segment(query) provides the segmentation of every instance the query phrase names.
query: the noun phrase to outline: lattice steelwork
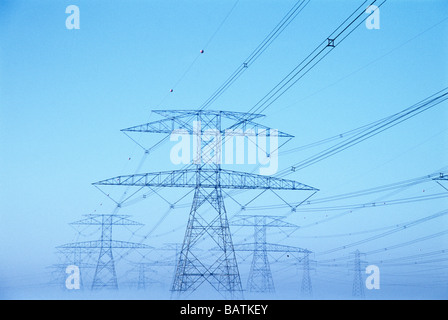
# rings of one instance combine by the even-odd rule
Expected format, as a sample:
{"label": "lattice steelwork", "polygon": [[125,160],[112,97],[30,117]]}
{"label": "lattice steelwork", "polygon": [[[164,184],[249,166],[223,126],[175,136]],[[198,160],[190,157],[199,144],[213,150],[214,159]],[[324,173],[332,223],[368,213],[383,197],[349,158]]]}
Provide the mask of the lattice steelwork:
{"label": "lattice steelwork", "polygon": [[[219,134],[225,135],[226,130],[241,129],[242,136],[251,129],[251,138],[259,135],[258,129],[267,137],[280,137],[291,138],[292,136],[253,122],[254,119],[262,117],[264,115],[236,112],[197,110],[159,110],[154,112],[164,117],[164,119],[121,130],[125,132],[144,132],[169,134],[176,130],[193,136],[193,142],[197,147],[193,157],[193,163],[186,168],[178,170],[120,176],[93,183],[96,185],[166,187],[194,187],[194,197],[171,291],[180,294],[195,292],[202,284],[207,283],[226,298],[242,298],[242,287],[221,189],[264,189],[317,191],[317,189],[295,181],[222,169],[219,161],[202,160],[202,154],[219,153],[221,149],[221,139],[214,138],[204,141],[201,137],[213,130]],[[218,255],[204,256],[201,252],[206,252],[218,245]],[[199,130],[193,123],[200,123]]]}
{"label": "lattice steelwork", "polygon": [[101,236],[100,240],[78,242],[66,244],[58,247],[66,249],[70,248],[75,249],[91,249],[89,250],[99,249],[99,255],[91,288],[92,290],[101,289],[118,289],[118,284],[113,253],[113,249],[119,248],[122,249],[128,248],[139,249],[147,249],[152,248],[144,244],[122,241],[112,240],[112,230],[114,225],[140,225],[142,224],[129,219],[127,215],[103,214],[90,214],[84,219],[71,223],[74,225],[101,225]]}
{"label": "lattice steelwork", "polygon": [[231,220],[231,226],[246,226],[254,228],[254,243],[236,244],[234,247],[236,251],[249,251],[253,252],[253,257],[247,285],[248,292],[256,292],[271,293],[275,292],[275,288],[268,258],[268,252],[297,253],[308,253],[309,251],[297,247],[268,243],[266,240],[266,230],[271,227],[284,228],[300,228],[296,225],[281,220],[285,217],[277,216],[245,215],[240,215]]}
{"label": "lattice steelwork", "polygon": [[361,265],[366,262],[361,260],[361,253],[358,249],[354,253],[354,276],[352,292],[352,296],[359,299],[363,299],[365,298],[364,287],[364,283],[362,275],[362,270]]}

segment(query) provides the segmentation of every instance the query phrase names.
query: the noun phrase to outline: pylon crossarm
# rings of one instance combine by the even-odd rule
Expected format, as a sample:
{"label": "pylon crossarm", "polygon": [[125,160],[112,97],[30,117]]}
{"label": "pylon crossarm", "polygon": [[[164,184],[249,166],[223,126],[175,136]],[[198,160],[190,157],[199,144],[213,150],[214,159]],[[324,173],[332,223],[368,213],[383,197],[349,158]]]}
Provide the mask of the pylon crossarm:
{"label": "pylon crossarm", "polygon": [[293,138],[294,136],[278,130],[272,131],[272,128],[253,122],[252,120],[257,118],[264,117],[264,115],[237,112],[221,111],[170,111],[158,110],[160,111],[153,111],[167,118],[138,125],[131,127],[122,129],[123,132],[135,132],[160,133],[169,134],[176,130],[184,130],[189,134],[194,134],[193,122],[195,118],[204,119],[208,117],[218,116],[231,120],[231,125],[229,125],[220,129],[221,134],[226,134],[226,132],[231,131],[233,136],[241,135],[248,136],[256,136],[261,135],[289,138]]}
{"label": "pylon crossarm", "polygon": [[[96,182],[92,185],[134,186],[141,187],[145,186],[152,187],[189,187],[194,188],[198,187],[207,188],[214,188],[219,187],[227,189],[264,189],[287,190],[303,190],[318,191],[318,189],[309,186],[296,181],[254,174],[221,169],[203,169],[199,170],[193,169],[185,169],[183,170],[178,170],[139,174],[119,176]],[[220,180],[216,179],[219,174]]]}
{"label": "pylon crossarm", "polygon": [[104,224],[103,219],[103,217],[110,217],[111,219],[111,224],[116,225],[136,225],[140,226],[144,224],[128,219],[129,215],[111,215],[91,214],[87,214],[85,219],[84,219],[70,223],[72,225],[100,225]]}
{"label": "pylon crossarm", "polygon": [[253,220],[257,217],[263,218],[265,222],[262,226],[271,227],[281,227],[300,228],[299,226],[283,221],[284,217],[278,216],[246,215],[240,215],[238,216],[234,216],[230,222],[231,226],[258,226],[257,222]]}
{"label": "pylon crossarm", "polygon": [[106,246],[110,248],[130,248],[153,249],[153,247],[143,244],[123,241],[119,241],[115,240],[109,241],[93,240],[95,241],[89,241],[70,243],[59,246],[57,247],[60,248],[98,248],[98,249]]}
{"label": "pylon crossarm", "polygon": [[[169,119],[164,119],[135,126],[123,129],[120,130],[123,132],[133,132],[156,133],[170,134],[176,131],[184,130],[186,133],[191,135],[196,134],[193,127],[193,123],[184,122],[183,119],[177,118],[171,118]],[[255,137],[261,135],[269,137],[269,136],[283,138],[293,138],[294,136],[278,130],[274,131],[269,127],[250,121],[244,121],[236,123],[226,128],[221,129],[220,132],[222,135]],[[241,129],[243,130],[236,130]]]}
{"label": "pylon crossarm", "polygon": [[284,138],[294,138],[294,136],[284,132],[277,130],[273,131],[272,128],[259,124],[249,120],[244,119],[244,120],[238,122],[225,129],[231,131],[235,132],[233,135],[237,135],[235,133],[238,132],[236,129],[242,129],[243,135],[247,136],[251,136],[251,134],[245,131],[249,129],[254,131],[254,135],[253,133],[252,136],[257,136],[261,135],[268,136]]}
{"label": "pylon crossarm", "polygon": [[158,133],[162,133],[169,134],[176,130],[182,129],[186,130],[190,134],[192,134],[192,123],[183,122],[182,119],[174,118],[164,119],[143,124],[127,128],[120,130],[123,132],[135,132]]}
{"label": "pylon crossarm", "polygon": [[137,266],[152,267],[171,267],[175,265],[176,263],[173,261],[153,261],[151,262],[130,262],[129,264]]}
{"label": "pylon crossarm", "polygon": [[200,115],[209,116],[219,116],[230,119],[237,120],[243,120],[241,119],[252,120],[257,118],[266,117],[262,114],[229,111],[213,110],[153,110],[154,113],[158,114],[167,118],[175,118],[186,117],[190,118],[193,116],[202,116]]}
{"label": "pylon crossarm", "polygon": [[193,121],[198,115],[206,117],[209,116],[220,116],[239,122],[243,119],[247,119],[251,120],[263,116],[263,115],[244,113],[237,112],[215,111],[175,110],[171,111],[163,110],[155,110],[154,112],[167,118],[147,123],[123,129],[120,131],[129,132],[163,133],[167,134],[180,129],[186,130],[189,134],[193,134]]}
{"label": "pylon crossarm", "polygon": [[[87,268],[96,268],[97,265],[96,264],[88,263],[76,263],[76,267],[77,266],[80,268],[86,269]],[[66,263],[61,263],[59,264],[54,264],[50,267],[59,268],[66,268],[68,264]]]}

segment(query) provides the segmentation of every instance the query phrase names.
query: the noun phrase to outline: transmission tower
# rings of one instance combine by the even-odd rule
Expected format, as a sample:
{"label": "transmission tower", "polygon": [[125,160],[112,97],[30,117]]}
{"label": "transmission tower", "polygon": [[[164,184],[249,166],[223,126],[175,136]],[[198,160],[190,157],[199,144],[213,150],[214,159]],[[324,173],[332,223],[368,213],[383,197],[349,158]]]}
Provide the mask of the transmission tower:
{"label": "transmission tower", "polygon": [[303,266],[303,274],[301,288],[301,294],[304,296],[312,296],[312,287],[310,275],[310,262],[309,257],[310,251],[306,251],[304,255],[302,262]]}
{"label": "transmission tower", "polygon": [[147,281],[146,276],[146,272],[147,270],[145,264],[141,263],[138,268],[138,280],[137,289],[144,290],[146,289],[146,283]]}
{"label": "transmission tower", "polygon": [[363,299],[365,298],[364,287],[364,283],[362,273],[362,269],[361,265],[365,263],[366,262],[361,260],[361,253],[358,249],[354,253],[354,278],[353,282],[352,295],[354,298]]}
{"label": "transmission tower", "polygon": [[280,228],[300,228],[296,225],[288,223],[282,220],[285,217],[277,216],[247,215],[238,215],[231,220],[231,226],[246,226],[254,228],[254,243],[242,244],[236,244],[234,247],[236,251],[249,251],[253,252],[253,257],[247,285],[247,291],[252,292],[274,293],[275,289],[268,257],[268,252],[299,253],[303,253],[307,254],[309,251],[300,248],[289,246],[267,243],[266,238],[266,234],[267,228],[275,227]]}
{"label": "transmission tower", "polygon": [[101,225],[101,236],[100,240],[78,242],[66,244],[58,247],[59,248],[85,249],[89,251],[92,250],[99,249],[99,254],[93,279],[91,289],[93,290],[106,288],[109,289],[118,289],[118,284],[113,253],[113,249],[119,248],[120,249],[130,248],[135,249],[147,249],[152,248],[144,244],[122,241],[112,240],[112,232],[113,226],[118,225],[124,226],[127,225],[143,225],[130,219],[129,220],[127,215],[103,214],[90,214],[85,216],[87,218],[71,223],[74,225]]}
{"label": "transmission tower", "polygon": [[154,280],[155,276],[151,277],[148,276],[149,273],[156,274],[158,273],[154,270],[154,265],[153,263],[145,262],[139,262],[137,263],[131,263],[134,267],[127,273],[132,272],[137,273],[137,282],[134,281],[130,282],[131,286],[136,286],[137,290],[144,290],[148,289],[148,285],[152,285],[158,283],[158,281]]}
{"label": "transmission tower", "polygon": [[80,289],[84,289],[84,285],[85,273],[88,269],[94,269],[97,265],[86,261],[90,260],[93,251],[83,248],[72,248],[70,247],[66,248],[58,247],[58,253],[63,255],[63,263],[54,264],[53,266],[58,272],[58,281],[63,288],[66,289],[65,281],[67,277],[66,268],[70,265],[78,266],[79,270],[80,284]]}
{"label": "transmission tower", "polygon": [[[50,281],[48,283],[49,286],[56,286],[60,289],[63,290],[67,290],[66,284],[65,282],[67,278],[66,269],[66,267],[69,265],[58,263],[48,266],[47,268],[52,270],[51,273],[50,277]],[[82,288],[82,282],[79,287]],[[82,281],[82,277],[80,280]]]}
{"label": "transmission tower", "polygon": [[[94,183],[95,186],[112,185],[144,187],[187,187],[194,188],[194,195],[184,239],[177,266],[172,288],[172,292],[179,295],[195,292],[203,283],[207,283],[226,298],[242,298],[242,287],[221,189],[272,189],[317,191],[317,189],[295,181],[222,169],[220,163],[221,137],[226,135],[226,131],[238,128],[255,130],[251,138],[258,136],[258,129],[266,136],[293,137],[290,135],[255,123],[251,120],[264,116],[259,114],[219,111],[191,110],[163,111],[153,111],[166,118],[164,119],[121,130],[125,132],[141,132],[170,134],[176,131],[193,137],[194,161],[186,169],[121,176],[116,177]],[[219,247],[217,256],[199,257],[199,250],[208,251],[217,245]],[[211,131],[218,134],[208,140],[202,139],[203,135],[211,136]],[[247,136],[246,132],[241,131],[240,136]]]}
{"label": "transmission tower", "polygon": [[[147,287],[148,281],[148,277],[145,275],[149,272],[155,272],[154,269],[158,267],[175,267],[178,259],[178,255],[182,244],[178,243],[168,243],[154,251],[160,251],[164,252],[169,251],[174,251],[175,253],[174,257],[165,257],[159,256],[163,259],[160,259],[149,261],[135,263],[131,263],[136,267],[138,272],[138,276],[137,289],[141,289],[145,290]],[[148,282],[154,283],[161,283],[158,281],[154,281],[152,280]]]}
{"label": "transmission tower", "polygon": [[177,264],[179,260],[180,254],[182,248],[182,244],[180,243],[167,243],[160,249],[165,251],[170,250],[174,251],[175,253],[174,261],[168,260],[164,263],[170,266],[174,266],[174,270],[171,282],[171,286],[172,285],[174,284],[177,268]]}

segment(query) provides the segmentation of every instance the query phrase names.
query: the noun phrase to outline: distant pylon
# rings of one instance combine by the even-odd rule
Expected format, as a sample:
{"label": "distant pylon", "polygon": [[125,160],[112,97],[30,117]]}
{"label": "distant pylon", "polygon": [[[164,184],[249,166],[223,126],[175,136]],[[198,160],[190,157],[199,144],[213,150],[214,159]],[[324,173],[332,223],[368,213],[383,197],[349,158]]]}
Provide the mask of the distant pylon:
{"label": "distant pylon", "polygon": [[65,281],[67,277],[66,269],[69,265],[73,265],[79,267],[80,290],[84,289],[84,278],[86,269],[93,269],[97,266],[85,261],[89,260],[90,256],[88,251],[87,253],[85,248],[59,248],[59,253],[64,255],[64,262],[54,266],[59,266],[60,271],[63,276],[62,277],[61,285],[65,288]]}
{"label": "distant pylon", "polygon": [[132,280],[126,282],[129,286],[138,290],[144,290],[153,289],[154,286],[163,284],[163,279],[156,270],[156,268],[165,267],[172,267],[174,263],[171,259],[163,261],[153,261],[131,262],[128,263],[133,266],[125,275],[126,276],[129,274],[136,274],[136,276],[132,276]]}
{"label": "distant pylon", "polygon": [[250,292],[275,292],[275,289],[267,253],[266,246],[266,218],[262,216],[258,217],[255,217],[254,230],[255,246],[261,250],[254,250],[249,277],[247,285],[247,290]]}
{"label": "distant pylon", "polygon": [[101,247],[92,285],[92,289],[105,288],[111,288],[118,289],[118,285],[112,249],[112,227],[113,215],[103,215],[101,223]]}
{"label": "distant pylon", "polygon": [[67,290],[66,283],[67,276],[66,271],[66,269],[67,265],[58,263],[59,264],[53,264],[47,268],[52,269],[50,282],[48,283],[50,286],[54,286],[54,285],[58,286],[61,290]]}
{"label": "distant pylon", "polygon": [[136,264],[138,268],[138,273],[137,290],[144,290],[148,289],[148,284],[154,284],[158,282],[154,280],[147,276],[148,272],[157,273],[153,270],[154,264],[150,263],[141,262]]}
{"label": "distant pylon", "polygon": [[161,247],[161,250],[168,251],[166,250],[171,250],[175,252],[174,260],[172,264],[174,266],[174,270],[173,275],[171,282],[171,286],[173,286],[176,278],[177,264],[179,262],[179,258],[182,247],[182,243],[168,243]]}
{"label": "distant pylon", "polygon": [[283,216],[244,215],[239,215],[232,218],[231,225],[236,226],[252,226],[254,229],[254,243],[236,244],[234,247],[236,251],[253,251],[253,256],[247,286],[249,292],[275,293],[274,283],[268,257],[268,252],[299,253],[307,253],[310,251],[296,247],[267,243],[266,238],[266,231],[268,227],[287,228],[299,228],[299,226],[283,221]]}
{"label": "distant pylon", "polygon": [[311,252],[307,251],[304,255],[302,263],[303,267],[303,274],[301,288],[301,294],[304,296],[312,296],[312,285],[310,275],[310,264],[309,255]]}
{"label": "distant pylon", "polygon": [[364,280],[363,282],[361,263],[365,263],[360,258],[361,254],[359,250],[354,251],[354,276],[352,292],[352,296],[359,299],[363,299],[365,298],[364,287]]}
{"label": "distant pylon", "polygon": [[74,225],[101,225],[101,236],[100,240],[80,242],[71,243],[60,246],[59,248],[71,248],[94,249],[100,249],[94,276],[91,288],[92,290],[101,289],[118,289],[118,284],[113,253],[113,248],[118,248],[122,249],[126,248],[141,249],[147,249],[152,248],[146,245],[137,243],[112,240],[112,230],[114,225],[140,225],[142,224],[129,219],[127,215],[103,214],[90,214],[84,219],[71,223]]}
{"label": "distant pylon", "polygon": [[140,290],[145,290],[146,288],[146,284],[145,267],[142,263],[140,266],[139,264],[138,276],[138,280],[137,289]]}

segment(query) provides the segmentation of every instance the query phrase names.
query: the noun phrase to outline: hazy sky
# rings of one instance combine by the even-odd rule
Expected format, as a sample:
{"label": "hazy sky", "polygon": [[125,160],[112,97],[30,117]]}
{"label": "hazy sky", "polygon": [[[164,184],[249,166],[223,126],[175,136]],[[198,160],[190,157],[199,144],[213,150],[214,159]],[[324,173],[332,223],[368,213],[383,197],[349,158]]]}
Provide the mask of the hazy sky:
{"label": "hazy sky", "polygon": [[[191,200],[191,193],[166,215],[170,205],[190,190],[167,189],[144,199],[140,192],[120,209],[90,183],[120,175],[177,169],[169,159],[170,141],[145,157],[143,149],[122,133],[120,129],[160,119],[151,109],[197,109],[249,55],[293,5],[296,1],[148,1],[83,1],[5,1],[0,2],[0,299],[51,297],[59,289],[46,283],[52,278],[49,266],[60,262],[54,248],[67,242],[99,239],[96,226],[79,232],[67,224],[89,213],[119,213],[132,215],[132,219],[145,224],[141,229],[117,227],[117,239],[140,242],[145,234],[152,233],[144,243],[157,248],[166,243],[182,243]],[[441,0],[388,1],[380,9],[380,30],[369,30],[363,24],[263,113],[267,116],[259,122],[296,136],[281,149],[287,150],[328,138],[394,114],[445,88],[448,82],[448,2]],[[303,227],[289,236],[278,229],[268,230],[268,241],[307,248],[314,252],[311,276],[315,297],[350,298],[353,278],[352,251],[371,252],[443,232],[448,227],[448,217],[444,215],[396,232],[354,245],[350,244],[379,235],[399,225],[427,217],[447,209],[447,198],[347,210],[336,207],[441,194],[447,191],[432,180],[416,185],[361,197],[311,204],[294,213],[273,193],[268,192],[244,213],[288,216],[284,220]],[[319,199],[448,171],[448,102],[443,103],[355,146],[286,177],[321,189],[312,199]],[[207,109],[247,112],[363,2],[358,0],[336,1],[311,0],[307,6],[248,70]],[[439,251],[448,248],[447,234],[362,257],[370,264],[379,265],[381,272],[381,290],[366,290],[366,298],[448,298],[447,255]],[[302,270],[284,256],[272,254],[270,260],[278,298],[299,299]],[[285,169],[327,147],[332,143],[279,155],[279,170]],[[247,203],[259,193],[248,191],[226,198],[227,211],[230,218],[239,212],[238,203]],[[142,258],[138,254],[118,260],[119,283],[137,279],[129,263]],[[80,29],[67,30],[65,8],[73,3],[80,9]],[[174,266],[157,269],[161,282],[155,286],[167,296]],[[246,253],[237,253],[242,282],[246,286],[251,259]],[[235,244],[250,240],[252,228],[232,228]],[[163,136],[138,134],[131,136],[146,146],[156,143]],[[280,193],[286,201],[297,202],[306,197],[305,193]],[[127,197],[134,189],[110,188],[106,193]],[[144,257],[155,260],[175,253],[153,251]],[[234,165],[231,170],[250,170],[254,168]],[[135,293],[127,291],[121,298],[136,297]],[[153,297],[154,291],[149,291],[137,297]],[[330,267],[329,259],[340,259]]]}

